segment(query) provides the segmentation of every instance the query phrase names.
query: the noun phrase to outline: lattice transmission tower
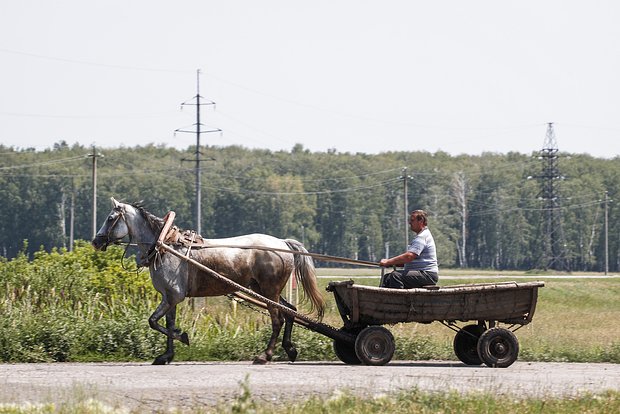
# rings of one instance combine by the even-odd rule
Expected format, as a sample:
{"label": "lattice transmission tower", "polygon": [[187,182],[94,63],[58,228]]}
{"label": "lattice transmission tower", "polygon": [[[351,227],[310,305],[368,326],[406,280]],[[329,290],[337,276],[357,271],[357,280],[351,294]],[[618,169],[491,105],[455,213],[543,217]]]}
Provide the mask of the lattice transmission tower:
{"label": "lattice transmission tower", "polygon": [[544,269],[552,269],[570,271],[562,225],[561,201],[556,184],[564,178],[560,173],[558,163],[559,157],[557,144],[553,127],[553,123],[548,123],[545,140],[543,147],[539,154],[541,162],[541,170],[540,175],[532,176],[540,181],[540,190],[538,197],[542,202],[541,229],[542,245],[539,266]]}

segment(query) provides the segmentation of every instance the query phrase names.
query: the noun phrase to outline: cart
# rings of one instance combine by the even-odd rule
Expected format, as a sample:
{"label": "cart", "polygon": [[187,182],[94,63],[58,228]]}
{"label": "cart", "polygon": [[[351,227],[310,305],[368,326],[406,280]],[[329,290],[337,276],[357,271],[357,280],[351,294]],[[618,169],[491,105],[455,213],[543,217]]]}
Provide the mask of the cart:
{"label": "cart", "polygon": [[[433,286],[424,288],[401,290],[357,285],[352,281],[330,282],[326,290],[333,292],[344,325],[340,329],[323,323],[271,300],[229,279],[206,266],[173,249],[160,240],[157,244],[159,248],[188,262],[222,282],[236,289],[235,296],[254,305],[266,309],[267,305],[277,308],[300,325],[331,338],[334,342],[334,350],[340,361],[351,364],[384,365],[390,361],[395,351],[395,341],[389,330],[383,326],[403,322],[414,322],[427,323],[438,321],[456,332],[454,348],[457,357],[467,365],[478,365],[485,364],[492,367],[508,367],[517,359],[519,346],[514,331],[532,320],[536,304],[538,288],[544,286],[543,282],[518,283],[514,282],[475,284],[444,287]],[[459,329],[456,321],[477,321]],[[499,327],[499,323],[510,324],[507,328]],[[286,251],[294,254],[321,255]],[[254,245],[246,248],[261,248]]]}
{"label": "cart", "polygon": [[[453,345],[456,356],[464,363],[470,365],[479,365],[483,363],[491,367],[507,367],[517,360],[519,345],[514,331],[532,321],[537,301],[538,288],[543,287],[543,282],[518,283],[514,282],[472,284],[443,287],[435,286],[413,289],[394,289],[357,285],[352,281],[329,282],[327,290],[333,292],[344,325],[341,330],[355,336],[355,342],[334,340],[334,350],[340,360],[349,364],[383,365],[390,361],[395,351],[395,343],[392,334],[382,325],[406,322],[429,323],[438,321],[456,332]],[[459,329],[457,322],[475,321]],[[501,328],[500,323],[509,325]]]}

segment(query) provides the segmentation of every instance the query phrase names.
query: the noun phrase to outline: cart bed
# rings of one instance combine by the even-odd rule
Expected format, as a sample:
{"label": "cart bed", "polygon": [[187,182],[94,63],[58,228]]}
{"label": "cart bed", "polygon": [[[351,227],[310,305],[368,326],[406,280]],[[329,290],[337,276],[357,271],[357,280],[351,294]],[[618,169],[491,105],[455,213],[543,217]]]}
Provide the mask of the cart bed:
{"label": "cart bed", "polygon": [[458,285],[444,287],[432,286],[427,288],[405,289],[395,289],[358,285],[351,281],[329,282],[327,290],[333,292],[338,308],[346,326],[360,326],[390,324],[402,322],[467,321],[471,320],[503,322],[509,324],[526,324],[531,321],[536,307],[538,288],[544,286],[544,282],[529,282],[523,283],[511,282]]}

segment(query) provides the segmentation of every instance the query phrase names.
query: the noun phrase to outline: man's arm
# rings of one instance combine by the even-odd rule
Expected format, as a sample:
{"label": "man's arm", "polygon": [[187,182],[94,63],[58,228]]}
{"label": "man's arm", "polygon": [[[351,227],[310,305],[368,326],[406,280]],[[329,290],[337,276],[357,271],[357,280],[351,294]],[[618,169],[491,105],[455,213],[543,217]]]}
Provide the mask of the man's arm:
{"label": "man's arm", "polygon": [[400,255],[387,259],[383,259],[378,263],[383,267],[403,265],[416,259],[418,256],[415,252],[408,251]]}

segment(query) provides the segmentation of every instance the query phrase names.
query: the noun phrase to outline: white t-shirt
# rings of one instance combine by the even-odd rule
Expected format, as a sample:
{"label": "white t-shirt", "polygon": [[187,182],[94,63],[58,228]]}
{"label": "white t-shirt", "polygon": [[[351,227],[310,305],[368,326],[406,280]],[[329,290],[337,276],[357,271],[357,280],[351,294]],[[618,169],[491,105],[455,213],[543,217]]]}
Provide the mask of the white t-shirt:
{"label": "white t-shirt", "polygon": [[417,254],[419,256],[414,260],[405,264],[404,269],[405,273],[412,270],[431,271],[438,272],[438,266],[435,243],[432,235],[429,229],[425,228],[412,240],[407,249],[409,251]]}

